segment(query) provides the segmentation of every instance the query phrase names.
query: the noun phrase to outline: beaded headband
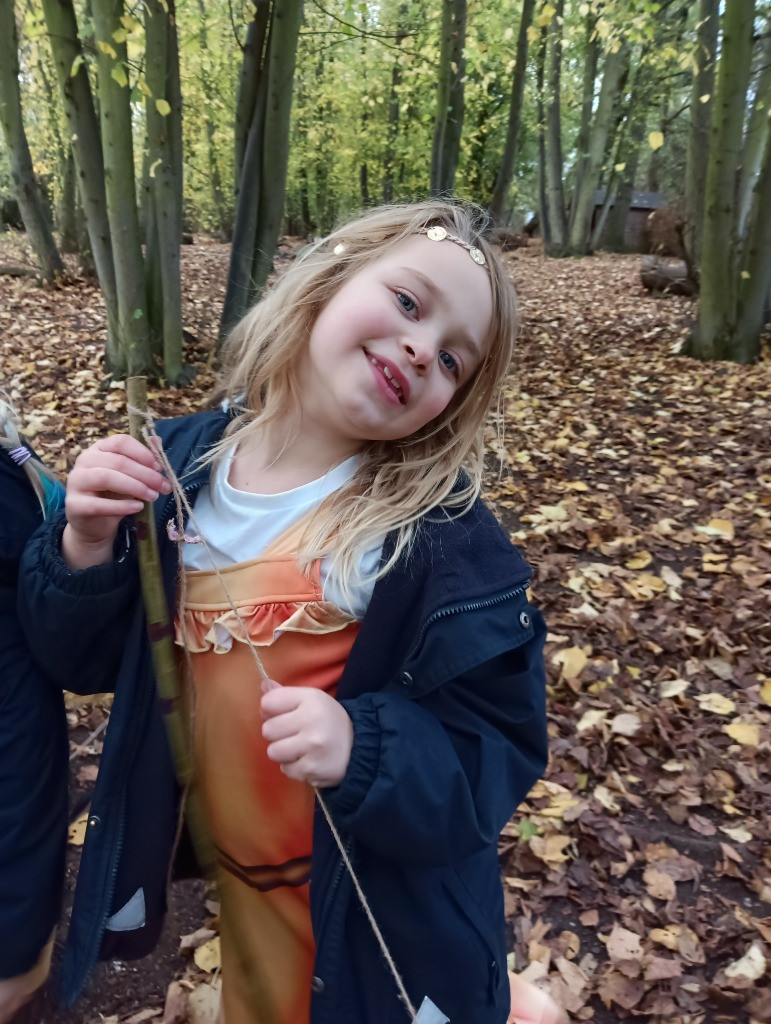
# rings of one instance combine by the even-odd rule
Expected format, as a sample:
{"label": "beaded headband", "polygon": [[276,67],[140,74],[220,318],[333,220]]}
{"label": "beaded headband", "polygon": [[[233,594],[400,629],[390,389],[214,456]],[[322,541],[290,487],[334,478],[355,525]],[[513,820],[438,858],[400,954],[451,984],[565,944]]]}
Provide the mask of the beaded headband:
{"label": "beaded headband", "polygon": [[[451,234],[442,226],[434,225],[434,226],[418,228],[416,234],[423,234],[432,241],[438,242],[448,240],[458,245],[467,251],[472,260],[478,265],[487,266],[486,258],[480,249],[466,242],[458,236]],[[346,250],[345,243],[338,243],[333,250],[334,255],[342,255]]]}

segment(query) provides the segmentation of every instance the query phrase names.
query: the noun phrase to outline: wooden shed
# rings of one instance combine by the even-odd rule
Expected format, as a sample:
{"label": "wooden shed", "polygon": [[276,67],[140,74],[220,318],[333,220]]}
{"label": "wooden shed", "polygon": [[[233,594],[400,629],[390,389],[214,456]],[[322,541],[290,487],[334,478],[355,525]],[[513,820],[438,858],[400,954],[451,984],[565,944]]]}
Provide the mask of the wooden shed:
{"label": "wooden shed", "polygon": [[[629,252],[649,252],[649,245],[645,230],[646,225],[649,215],[664,205],[666,201],[660,192],[633,191],[631,203],[626,220],[624,232],[624,249]],[[593,226],[604,204],[606,193],[604,189],[599,189],[595,192],[594,207],[592,221]]]}

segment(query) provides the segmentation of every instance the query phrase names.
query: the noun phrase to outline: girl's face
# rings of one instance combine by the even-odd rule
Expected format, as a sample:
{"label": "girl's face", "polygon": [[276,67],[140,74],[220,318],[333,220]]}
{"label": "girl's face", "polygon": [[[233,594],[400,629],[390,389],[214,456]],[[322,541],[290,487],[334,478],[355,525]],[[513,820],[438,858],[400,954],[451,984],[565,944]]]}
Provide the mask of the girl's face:
{"label": "girl's face", "polygon": [[465,249],[449,240],[433,241],[420,234],[406,239],[351,277],[318,314],[299,371],[303,424],[321,444],[323,436],[343,452],[356,450],[364,441],[404,439],[437,417],[448,405],[459,388],[474,376],[486,353],[493,309],[492,292],[487,269],[474,263]]}

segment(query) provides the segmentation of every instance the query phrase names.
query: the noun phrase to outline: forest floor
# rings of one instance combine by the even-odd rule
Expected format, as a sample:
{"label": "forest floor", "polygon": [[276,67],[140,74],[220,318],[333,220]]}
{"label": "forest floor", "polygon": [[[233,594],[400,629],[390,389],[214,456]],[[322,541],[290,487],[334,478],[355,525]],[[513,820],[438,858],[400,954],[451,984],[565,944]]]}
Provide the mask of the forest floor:
{"label": "forest floor", "polygon": [[[505,255],[520,293],[524,327],[499,417],[490,426],[487,495],[535,570],[531,596],[547,618],[551,767],[501,837],[501,860],[515,965],[552,992],[574,1020],[606,1022],[628,1019],[689,1023],[771,1021],[771,632],[771,360],[749,367],[698,363],[679,354],[696,309],[691,299],[652,297],[640,287],[637,257],[606,256],[554,262],[532,248]],[[80,449],[109,430],[125,430],[124,389],[103,383],[103,320],[100,296],[91,282],[42,291],[28,278],[0,278],[0,385],[13,397],[32,442],[53,467],[65,472]],[[96,1024],[187,1019],[173,1010],[190,996],[189,1019],[204,1022],[215,954],[216,904],[204,882],[174,884],[173,910],[161,948],[145,960],[102,964],[84,1001],[68,1013],[38,1002],[35,1024]],[[227,266],[227,247],[206,243],[185,247],[183,257],[188,360],[199,369],[193,386],[184,391],[150,390],[151,405],[157,417],[200,408],[213,378],[211,357]],[[68,890],[71,894],[83,830],[82,819],[95,778],[110,699],[87,703],[69,698],[73,824],[69,849]],[[18,241],[0,240],[3,259]]]}

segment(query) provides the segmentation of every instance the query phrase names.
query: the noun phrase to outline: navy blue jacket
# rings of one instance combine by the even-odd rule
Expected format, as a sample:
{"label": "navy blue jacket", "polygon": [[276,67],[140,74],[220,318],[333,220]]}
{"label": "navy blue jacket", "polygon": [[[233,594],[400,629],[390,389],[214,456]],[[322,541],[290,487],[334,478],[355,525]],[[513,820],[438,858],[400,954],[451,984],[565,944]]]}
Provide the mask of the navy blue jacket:
{"label": "navy blue jacket", "polygon": [[63,882],[67,816],[67,734],[61,690],[41,673],[27,648],[16,612],[16,591],[20,557],[25,543],[42,521],[41,508],[24,472],[4,450],[0,448],[0,980],[24,974],[34,966],[60,916]]}
{"label": "navy blue jacket", "polygon": [[[411,554],[378,582],[338,687],[338,697],[353,720],[354,744],[347,774],[340,786],[325,790],[325,798],[411,998],[417,1006],[426,994],[456,1024],[505,1024],[509,1005],[503,906],[497,851],[499,833],[546,764],[545,684],[542,651],[545,630],[539,613],[524,598],[530,571],[485,506],[479,501],[465,517],[452,520],[439,512],[426,516]],[[25,623],[37,648],[46,654],[53,633],[67,636],[67,658],[83,667],[83,689],[98,691],[115,684],[115,699],[94,798],[64,962],[64,998],[70,1003],[80,992],[97,957],[143,955],[155,946],[165,907],[165,884],[175,828],[178,794],[155,693],[131,544],[116,543],[116,561],[81,572],[70,572],[59,556],[61,521],[28,546],[25,575]],[[311,1024],[402,1024],[406,1015],[326,823],[317,808],[313,842],[311,908],[317,951]],[[208,481],[208,471],[194,462],[224,431],[227,415],[216,411],[161,424],[165,448],[190,497]],[[174,515],[171,498],[155,504],[167,596],[173,606],[177,567],[176,549],[166,538],[165,523]],[[141,910],[141,926],[119,932],[105,928],[108,917],[127,903]],[[63,671],[61,652],[49,669]]]}

